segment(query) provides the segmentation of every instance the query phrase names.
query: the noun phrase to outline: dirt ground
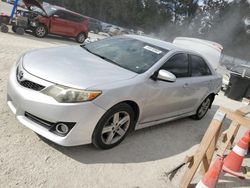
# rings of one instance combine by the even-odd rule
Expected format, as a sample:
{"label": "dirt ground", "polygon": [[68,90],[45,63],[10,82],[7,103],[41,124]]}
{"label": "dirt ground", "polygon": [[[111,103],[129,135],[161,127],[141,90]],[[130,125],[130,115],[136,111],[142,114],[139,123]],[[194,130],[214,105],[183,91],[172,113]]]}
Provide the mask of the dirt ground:
{"label": "dirt ground", "polygon": [[[229,99],[223,96],[223,93],[216,97],[214,104],[205,118],[200,121],[195,121],[187,118],[145,129],[134,132],[127,137],[122,144],[113,149],[105,151],[95,149],[92,145],[88,145],[75,147],[61,147],[43,139],[27,128],[18,123],[14,116],[8,108],[6,102],[6,87],[9,71],[12,64],[16,62],[20,55],[32,49],[52,47],[67,45],[78,45],[72,40],[55,37],[50,37],[43,39],[38,39],[30,35],[18,36],[12,33],[5,34],[0,32],[0,187],[84,187],[95,188],[100,187],[105,188],[122,187],[137,188],[152,187],[156,188],[165,187],[174,187],[173,183],[169,182],[164,173],[181,162],[186,155],[195,151],[214,114],[220,105],[235,109],[242,105],[240,103]],[[250,187],[250,180],[239,181],[235,178],[228,176],[223,176],[219,182],[217,187]],[[244,164],[250,166],[250,161],[249,157],[244,160]],[[238,137],[242,136],[245,130],[241,130]],[[198,181],[200,177],[196,176],[194,181]],[[97,36],[91,34],[92,38]],[[225,128],[229,123],[227,121]],[[178,178],[174,181],[178,182]]]}

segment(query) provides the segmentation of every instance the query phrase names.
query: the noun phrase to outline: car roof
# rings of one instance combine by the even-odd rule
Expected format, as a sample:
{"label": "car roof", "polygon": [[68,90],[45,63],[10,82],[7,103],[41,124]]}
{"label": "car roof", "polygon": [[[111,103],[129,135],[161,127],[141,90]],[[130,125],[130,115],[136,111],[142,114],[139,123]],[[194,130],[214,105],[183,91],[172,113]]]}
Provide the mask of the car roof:
{"label": "car roof", "polygon": [[[184,50],[180,48],[169,42],[164,41],[162,40],[149,37],[145,36],[137,35],[125,35],[125,36],[135,39],[148,43],[153,45],[158,46],[165,49],[170,50],[176,49],[177,50]],[[185,51],[187,51],[186,49]]]}
{"label": "car roof", "polygon": [[80,14],[67,9],[66,8],[55,5],[51,5],[52,7],[58,10],[62,10],[73,14],[78,16],[86,18],[86,16]]}

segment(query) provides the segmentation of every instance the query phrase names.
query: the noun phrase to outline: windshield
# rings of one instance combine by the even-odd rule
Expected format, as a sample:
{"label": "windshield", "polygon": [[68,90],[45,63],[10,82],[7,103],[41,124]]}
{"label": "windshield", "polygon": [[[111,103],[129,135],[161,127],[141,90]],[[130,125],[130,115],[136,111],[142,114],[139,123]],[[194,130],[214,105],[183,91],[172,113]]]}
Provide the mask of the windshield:
{"label": "windshield", "polygon": [[109,62],[116,64],[119,66],[137,73],[142,73],[146,71],[165,55],[169,51],[159,47],[134,39],[127,37],[112,37],[114,38],[109,38],[96,42],[87,44],[83,47],[90,52],[104,59],[109,60]]}

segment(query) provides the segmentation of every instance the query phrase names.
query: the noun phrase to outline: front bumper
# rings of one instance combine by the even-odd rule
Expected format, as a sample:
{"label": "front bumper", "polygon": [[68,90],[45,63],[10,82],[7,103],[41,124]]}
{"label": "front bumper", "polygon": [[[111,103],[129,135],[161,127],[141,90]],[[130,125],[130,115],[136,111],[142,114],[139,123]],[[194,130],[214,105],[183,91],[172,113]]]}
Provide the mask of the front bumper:
{"label": "front bumper", "polygon": [[[31,129],[35,132],[51,141],[63,146],[73,146],[78,145],[87,144],[91,143],[92,139],[92,134],[96,125],[101,117],[105,112],[105,110],[91,102],[77,103],[73,104],[69,104],[59,103],[51,97],[45,95],[38,91],[33,90],[22,86],[17,82],[16,73],[16,68],[14,65],[11,70],[8,83],[7,94],[7,101],[8,105],[12,111],[16,116],[20,123]],[[30,119],[25,116],[25,113],[28,113],[47,121],[52,122],[74,122],[76,123],[67,135],[63,137],[59,136],[52,132],[47,128]],[[43,85],[46,87],[54,83],[51,83],[36,77],[23,70],[24,74],[24,78],[36,83]]]}

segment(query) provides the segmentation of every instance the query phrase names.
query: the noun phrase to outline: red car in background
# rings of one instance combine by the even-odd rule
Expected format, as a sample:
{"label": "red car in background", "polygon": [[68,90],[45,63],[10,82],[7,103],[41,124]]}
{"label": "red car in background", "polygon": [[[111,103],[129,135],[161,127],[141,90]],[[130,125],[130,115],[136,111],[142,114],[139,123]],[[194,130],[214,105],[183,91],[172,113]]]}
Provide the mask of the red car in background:
{"label": "red car in background", "polygon": [[53,34],[62,36],[67,37],[74,37],[78,43],[83,43],[88,36],[88,19],[84,16],[61,7],[48,4],[41,5],[41,4],[34,0],[24,0],[24,2],[26,6],[30,11],[35,12],[36,12],[38,16],[37,16],[31,20],[30,21],[30,26],[33,31],[35,36],[41,38],[45,37],[48,34]]}

